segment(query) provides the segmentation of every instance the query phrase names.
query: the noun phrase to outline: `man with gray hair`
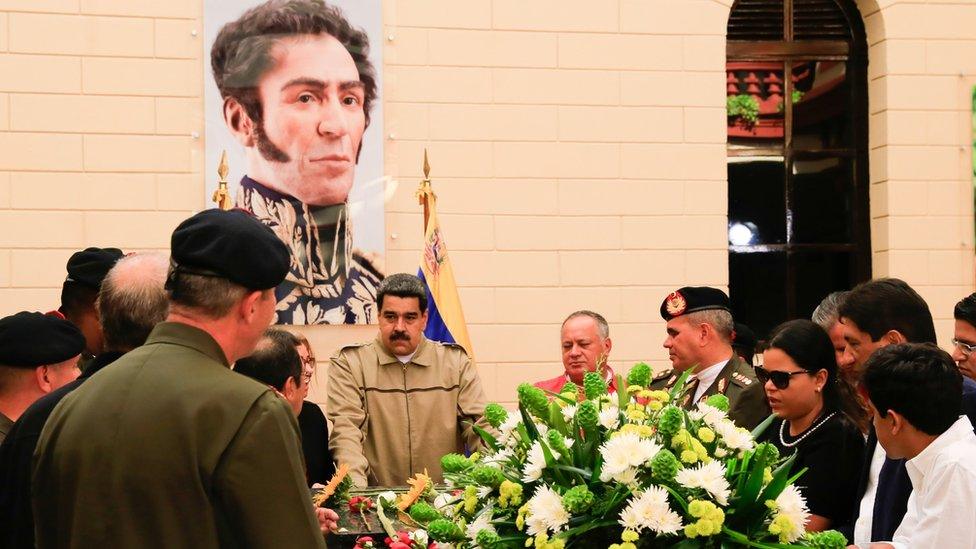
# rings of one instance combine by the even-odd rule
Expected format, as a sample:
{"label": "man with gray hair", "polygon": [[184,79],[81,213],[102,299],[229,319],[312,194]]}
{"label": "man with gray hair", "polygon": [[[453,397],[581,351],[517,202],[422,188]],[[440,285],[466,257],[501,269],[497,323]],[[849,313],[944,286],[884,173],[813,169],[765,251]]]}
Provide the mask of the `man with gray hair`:
{"label": "man with gray hair", "polygon": [[563,322],[560,335],[564,373],[554,378],[537,382],[535,386],[549,391],[558,393],[567,382],[572,382],[578,386],[582,387],[584,374],[588,372],[599,372],[607,382],[612,392],[616,390],[613,371],[607,363],[612,344],[609,334],[609,327],[605,318],[598,313],[587,310],[580,310],[570,314]]}
{"label": "man with gray hair", "polygon": [[682,373],[691,368],[692,374],[687,380],[680,406],[690,409],[711,395],[724,393],[730,401],[729,416],[740,427],[752,429],[769,415],[770,410],[762,384],[756,379],[754,369],[734,353],[732,346],[734,327],[728,296],[721,290],[708,287],[684,287],[669,294],[662,302],[660,312],[666,323],[667,336],[663,344],[668,351],[673,367],[657,375],[651,385],[652,389],[671,389]]}
{"label": "man with gray hair", "polygon": [[840,321],[839,311],[850,291],[838,291],[828,294],[813,312],[811,320],[823,328],[828,334],[834,349],[836,361],[840,372],[850,379],[853,373],[853,363],[844,360],[846,341],[843,336],[843,326]]}
{"label": "man with gray hair", "polygon": [[329,446],[337,463],[348,465],[354,484],[388,486],[401,484],[413,474],[427,470],[435,483],[443,480],[440,459],[446,453],[474,451],[482,442],[472,426],[488,427],[483,418],[485,399],[477,370],[462,347],[455,344],[434,342],[424,337],[428,301],[424,284],[414,275],[399,272],[388,277],[380,284],[377,295],[379,314],[379,336],[371,342],[344,346],[332,357],[329,372],[328,414],[334,423]]}
{"label": "man with gray hair", "polygon": [[58,403],[93,375],[115,361],[125,353],[143,344],[155,325],[165,319],[168,309],[168,301],[163,287],[168,266],[168,259],[158,254],[138,254],[124,257],[116,262],[104,278],[94,304],[104,344],[104,351],[93,358],[83,373],[75,380],[41,398],[28,408],[14,426],[8,438],[0,448],[0,546],[34,548],[34,522],[31,510],[31,459],[44,425]]}

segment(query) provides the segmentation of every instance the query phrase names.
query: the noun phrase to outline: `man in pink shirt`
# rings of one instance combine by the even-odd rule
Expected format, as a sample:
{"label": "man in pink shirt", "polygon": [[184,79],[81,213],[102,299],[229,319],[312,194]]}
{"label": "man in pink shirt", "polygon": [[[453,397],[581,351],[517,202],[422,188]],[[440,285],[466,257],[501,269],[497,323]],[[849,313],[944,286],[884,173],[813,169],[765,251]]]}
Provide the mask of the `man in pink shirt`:
{"label": "man in pink shirt", "polygon": [[608,358],[612,345],[607,321],[601,314],[587,310],[572,312],[564,321],[561,328],[561,344],[564,372],[557,377],[537,382],[535,386],[549,391],[558,393],[567,382],[572,382],[581,387],[583,383],[583,377],[586,372],[600,372],[608,383],[611,393],[616,389],[613,370],[608,366]]}

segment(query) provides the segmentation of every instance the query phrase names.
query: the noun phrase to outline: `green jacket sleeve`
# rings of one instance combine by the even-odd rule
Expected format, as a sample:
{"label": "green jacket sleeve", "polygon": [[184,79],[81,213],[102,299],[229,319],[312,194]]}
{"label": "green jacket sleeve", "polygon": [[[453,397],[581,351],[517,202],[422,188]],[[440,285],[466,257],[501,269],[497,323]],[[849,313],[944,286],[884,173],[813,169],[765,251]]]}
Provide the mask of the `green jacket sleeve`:
{"label": "green jacket sleeve", "polygon": [[738,398],[732,400],[729,416],[738,426],[750,430],[754,428],[769,416],[770,410],[763,386],[757,381],[741,389]]}
{"label": "green jacket sleeve", "polygon": [[325,542],[313,510],[310,493],[305,482],[298,423],[293,414],[282,401],[268,391],[256,400],[214,471],[213,488],[217,512],[237,537],[237,546],[255,548],[325,548]]}
{"label": "green jacket sleeve", "polygon": [[345,464],[350,468],[349,473],[354,485],[363,487],[367,485],[368,462],[363,449],[365,434],[363,430],[367,419],[365,397],[345,355],[341,354],[332,358],[329,377],[327,414],[333,423],[329,444],[332,455],[337,465]]}

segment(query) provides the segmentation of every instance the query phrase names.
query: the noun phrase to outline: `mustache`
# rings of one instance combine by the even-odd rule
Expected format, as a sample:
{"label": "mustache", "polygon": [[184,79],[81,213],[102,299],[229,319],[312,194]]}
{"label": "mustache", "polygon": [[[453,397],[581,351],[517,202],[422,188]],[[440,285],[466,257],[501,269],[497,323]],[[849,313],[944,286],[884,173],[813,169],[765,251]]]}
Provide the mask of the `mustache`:
{"label": "mustache", "polygon": [[396,341],[400,340],[405,341],[410,341],[409,335],[405,332],[394,332],[390,337],[390,341]]}

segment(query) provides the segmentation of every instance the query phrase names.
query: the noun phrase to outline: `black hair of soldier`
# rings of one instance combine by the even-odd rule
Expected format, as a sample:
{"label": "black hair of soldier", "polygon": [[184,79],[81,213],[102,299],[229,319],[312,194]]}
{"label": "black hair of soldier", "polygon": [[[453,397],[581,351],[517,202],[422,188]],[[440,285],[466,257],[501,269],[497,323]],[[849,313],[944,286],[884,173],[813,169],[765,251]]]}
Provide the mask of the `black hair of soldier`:
{"label": "black hair of soldier", "polygon": [[68,318],[75,318],[87,312],[94,312],[96,299],[98,295],[98,288],[93,288],[87,285],[71,281],[67,281],[62,285],[61,296],[61,303],[59,311]]}
{"label": "black hair of soldier", "polygon": [[921,296],[903,280],[892,278],[882,278],[858,284],[847,296],[839,310],[839,316],[853,321],[859,330],[868,333],[873,341],[877,341],[889,331],[896,330],[912,343],[937,343],[933,318],[927,304]]}
{"label": "black hair of soldier", "polygon": [[957,420],[962,412],[962,376],[950,355],[932,343],[918,344],[907,343],[887,346],[874,352],[867,361],[862,383],[871,402],[882,417],[887,417],[889,409],[901,415],[918,430],[933,436],[941,435]]}
{"label": "black hair of soldier", "polygon": [[976,328],[976,293],[973,293],[959,301],[954,308],[954,318],[957,320],[963,320]]}
{"label": "black hair of soldier", "polygon": [[[265,332],[257,349],[250,355],[237,361],[234,367],[235,371],[267,385],[274,386],[278,391],[283,391],[288,378],[293,378],[297,387],[301,385],[301,378],[303,374],[301,358],[296,348],[300,342],[294,335],[281,329],[271,328]],[[270,344],[265,343],[266,339]]]}
{"label": "black hair of soldier", "polygon": [[854,391],[850,384],[838,375],[838,370],[834,348],[829,336],[825,330],[813,321],[805,319],[798,319],[785,322],[775,327],[770,333],[766,349],[772,348],[779,349],[790,357],[796,364],[810,374],[814,375],[821,370],[826,370],[828,377],[823,389],[824,409],[822,413],[841,412],[843,420],[856,427],[859,431],[866,432],[868,419],[866,413],[858,402]]}
{"label": "black hair of soldier", "polygon": [[414,275],[406,273],[396,273],[388,276],[380,283],[376,296],[377,310],[382,312],[384,300],[384,297],[388,295],[403,298],[410,298],[414,297],[418,299],[419,309],[422,314],[426,312],[428,303],[426,288],[419,278]]}

